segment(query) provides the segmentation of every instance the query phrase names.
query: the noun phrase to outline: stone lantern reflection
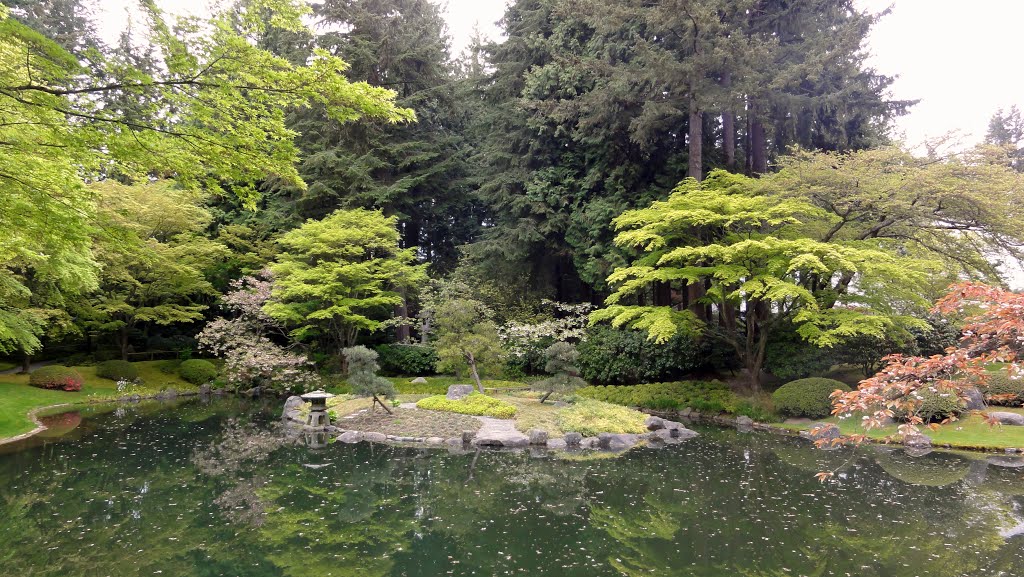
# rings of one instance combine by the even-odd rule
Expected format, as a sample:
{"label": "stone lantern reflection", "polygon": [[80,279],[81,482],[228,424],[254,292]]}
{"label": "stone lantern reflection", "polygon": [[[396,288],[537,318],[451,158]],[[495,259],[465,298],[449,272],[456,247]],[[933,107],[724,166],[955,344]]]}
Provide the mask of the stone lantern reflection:
{"label": "stone lantern reflection", "polygon": [[300,396],[303,400],[311,403],[311,408],[306,422],[306,426],[311,429],[324,430],[330,425],[330,418],[328,413],[326,404],[327,400],[335,396],[322,390],[317,390]]}

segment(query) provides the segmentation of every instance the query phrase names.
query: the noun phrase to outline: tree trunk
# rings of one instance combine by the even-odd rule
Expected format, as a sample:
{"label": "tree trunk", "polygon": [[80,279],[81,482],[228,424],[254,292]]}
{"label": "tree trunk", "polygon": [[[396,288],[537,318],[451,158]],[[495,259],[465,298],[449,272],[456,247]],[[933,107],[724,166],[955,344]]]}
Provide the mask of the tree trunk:
{"label": "tree trunk", "polygon": [[21,373],[26,374],[30,373],[31,367],[31,355],[27,353],[23,355],[22,362],[22,366]]}
{"label": "tree trunk", "polygon": [[128,328],[126,324],[118,330],[118,342],[121,354],[121,360],[128,361],[128,348],[129,344],[128,333]]}
{"label": "tree trunk", "polygon": [[[406,344],[411,343],[411,327],[406,323],[404,322],[396,326],[396,339],[399,343]],[[396,317],[404,318],[408,318],[408,308],[405,289],[402,289],[401,293],[402,299],[402,303],[394,308],[394,313]]]}
{"label": "tree trunk", "polygon": [[[726,169],[730,171],[735,171],[736,150],[735,114],[728,105],[722,115],[723,144],[723,148],[725,159]],[[721,85],[728,90],[732,86],[731,73],[725,72],[722,77]]]}
{"label": "tree trunk", "polygon": [[688,175],[698,181],[703,180],[702,156],[703,132],[703,114],[697,107],[696,101],[691,94],[689,102],[689,132],[688,136],[689,144],[689,160]]}
{"label": "tree trunk", "polygon": [[371,410],[375,404],[379,404],[388,414],[393,414],[391,410],[374,394],[373,397],[373,402],[371,405]]}
{"label": "tree trunk", "polygon": [[752,115],[750,123],[751,172],[756,175],[767,173],[767,144],[764,126],[762,120],[758,117],[759,112],[756,102],[752,102],[750,113]]}
{"label": "tree trunk", "polygon": [[480,393],[484,393],[484,389],[480,378],[478,372],[475,359],[472,353],[466,353],[466,357],[468,365],[470,370],[471,376],[477,388]]}
{"label": "tree trunk", "polygon": [[539,402],[542,404],[550,397],[553,392],[554,391],[547,391],[542,397]]}
{"label": "tree trunk", "polygon": [[653,291],[653,302],[654,306],[672,306],[672,300],[671,285],[667,282],[663,281],[659,281],[654,284]]}

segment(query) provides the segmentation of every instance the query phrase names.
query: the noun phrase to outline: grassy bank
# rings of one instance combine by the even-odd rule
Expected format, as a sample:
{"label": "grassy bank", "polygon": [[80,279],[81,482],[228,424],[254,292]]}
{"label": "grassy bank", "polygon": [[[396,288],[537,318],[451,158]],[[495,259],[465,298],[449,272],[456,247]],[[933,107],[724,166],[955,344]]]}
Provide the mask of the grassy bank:
{"label": "grassy bank", "polygon": [[84,378],[82,390],[78,392],[70,392],[40,389],[28,385],[29,376],[24,374],[0,375],[0,440],[22,434],[32,430],[36,426],[28,416],[30,411],[43,407],[60,404],[78,404],[111,400],[127,394],[138,394],[144,396],[151,396],[163,390],[171,388],[181,391],[193,390],[197,387],[182,380],[175,374],[167,374],[159,370],[160,361],[144,361],[134,363],[143,382],[123,392],[118,392],[116,382],[96,376],[96,366],[84,366],[74,367]]}
{"label": "grassy bank", "polygon": [[[934,445],[948,445],[955,448],[979,450],[988,449],[1024,448],[1024,427],[1014,426],[991,426],[977,413],[963,416],[960,420],[939,426],[935,431],[922,426],[922,432],[931,438]],[[892,425],[865,432],[861,426],[859,418],[839,419],[832,417],[819,421],[836,424],[844,435],[859,434],[867,434],[870,438],[881,441],[897,435],[897,425]],[[806,424],[782,424],[778,426],[792,430],[807,430],[810,426]],[[991,411],[1002,411],[1024,414],[1024,409],[1009,407],[992,407]]]}

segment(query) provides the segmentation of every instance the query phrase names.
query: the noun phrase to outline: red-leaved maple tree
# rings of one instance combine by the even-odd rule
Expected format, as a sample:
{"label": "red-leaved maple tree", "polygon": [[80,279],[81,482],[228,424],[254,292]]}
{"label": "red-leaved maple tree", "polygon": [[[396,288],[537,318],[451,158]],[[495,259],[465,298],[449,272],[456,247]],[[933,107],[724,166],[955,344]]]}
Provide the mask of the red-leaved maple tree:
{"label": "red-leaved maple tree", "polygon": [[[964,317],[962,335],[957,346],[946,350],[946,354],[927,357],[892,355],[886,358],[887,366],[874,376],[861,382],[856,390],[848,392],[836,391],[833,395],[833,414],[842,418],[860,414],[865,431],[880,426],[900,414],[906,420],[897,430],[906,436],[918,434],[923,421],[916,413],[922,402],[921,394],[925,392],[956,395],[967,401],[966,390],[985,384],[987,376],[986,365],[994,362],[1007,363],[1011,378],[1024,378],[1024,295],[981,284],[965,283],[952,286],[948,294],[936,303],[933,312]],[[847,436],[846,441],[863,442],[867,437],[862,434]],[[817,440],[819,446],[843,441],[836,439]],[[998,422],[985,415],[991,424]],[[954,415],[943,422],[956,420]],[[820,473],[822,479],[829,473]]]}

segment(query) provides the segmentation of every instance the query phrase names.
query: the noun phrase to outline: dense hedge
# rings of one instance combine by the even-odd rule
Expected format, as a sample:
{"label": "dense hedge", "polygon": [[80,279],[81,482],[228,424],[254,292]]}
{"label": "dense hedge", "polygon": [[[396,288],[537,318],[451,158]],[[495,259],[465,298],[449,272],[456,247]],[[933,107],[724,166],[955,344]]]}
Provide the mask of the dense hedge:
{"label": "dense hedge", "polygon": [[647,338],[646,332],[631,330],[619,330],[606,326],[597,326],[588,330],[587,338],[578,345],[579,357],[577,364],[582,378],[595,385],[627,385],[665,381],[679,378],[700,367],[705,356],[704,347],[692,338],[683,334],[678,334],[664,344],[657,344]]}
{"label": "dense hedge", "polygon": [[682,382],[658,383],[624,386],[592,386],[581,389],[576,393],[581,396],[625,406],[632,406],[655,410],[676,410],[688,407],[707,413],[734,412],[740,399],[723,383],[716,381],[703,382],[697,381],[684,381]]}
{"label": "dense hedge", "polygon": [[475,392],[460,400],[449,400],[443,395],[428,397],[417,402],[417,407],[421,409],[452,412],[471,415],[488,416],[505,419],[514,418],[516,411],[516,407],[508,402]]}
{"label": "dense hedge", "polygon": [[69,367],[58,365],[48,365],[37,369],[30,374],[29,380],[29,384],[38,388],[71,391],[80,391],[83,384],[83,377],[76,371]]}
{"label": "dense hedge", "polygon": [[806,378],[789,382],[775,391],[772,396],[776,411],[782,415],[793,417],[802,417],[815,419],[825,417],[831,414],[832,407],[831,394],[836,390],[851,391],[850,387],[837,380],[822,378]]}
{"label": "dense hedge", "polygon": [[432,375],[436,374],[436,368],[439,358],[434,348],[424,345],[386,344],[377,346],[374,350],[378,353],[377,361],[380,366],[381,374],[393,376],[411,375],[420,376]]}
{"label": "dense hedge", "polygon": [[980,388],[989,404],[997,405],[1020,406],[1024,400],[1024,378],[1016,379],[1012,379],[1008,373],[1004,370],[989,373],[987,382],[984,386]]}
{"label": "dense hedge", "polygon": [[123,380],[131,381],[139,377],[137,367],[128,361],[118,360],[109,360],[98,364],[96,368],[96,373],[98,377],[104,378],[116,381]]}
{"label": "dense hedge", "polygon": [[198,359],[189,359],[181,363],[178,368],[178,374],[184,380],[195,385],[200,385],[208,383],[214,380],[217,376],[219,372],[216,366],[209,361]]}

